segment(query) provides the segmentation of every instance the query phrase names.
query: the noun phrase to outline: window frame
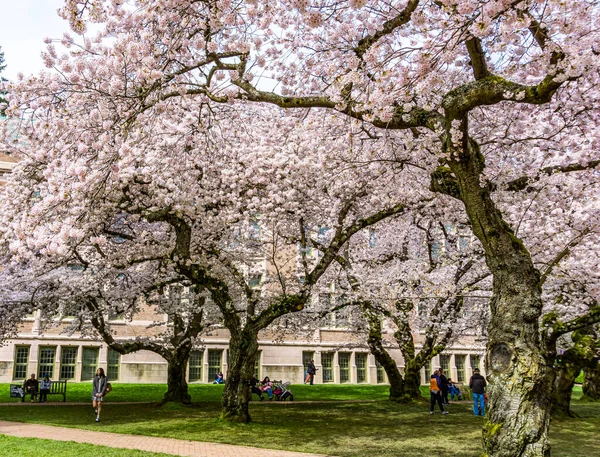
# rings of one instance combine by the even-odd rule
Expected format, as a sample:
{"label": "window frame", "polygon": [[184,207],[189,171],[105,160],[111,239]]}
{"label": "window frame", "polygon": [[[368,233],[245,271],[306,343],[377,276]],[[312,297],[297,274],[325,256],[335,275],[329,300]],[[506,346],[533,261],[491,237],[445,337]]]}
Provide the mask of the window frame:
{"label": "window frame", "polygon": [[[56,367],[56,358],[57,346],[39,346],[38,351],[38,362],[37,367],[38,379],[42,379],[47,372],[51,380],[54,376],[54,372]],[[51,363],[42,363],[42,352],[45,350],[52,350],[52,359]],[[50,369],[47,368],[50,367]]]}
{"label": "window frame", "polygon": [[[30,355],[31,346],[27,345],[16,345],[15,348],[13,360],[13,380],[26,380],[27,378]],[[18,362],[19,352],[22,349],[26,349],[26,360],[23,362]],[[17,377],[17,368],[23,368],[24,372],[23,377]]]}
{"label": "window frame", "polygon": [[[101,348],[95,347],[82,347],[82,367],[80,377],[80,381],[88,381],[93,379],[98,368],[99,362],[99,349]],[[95,365],[92,370],[88,369],[93,366],[86,363],[86,353],[88,353],[93,350],[96,354],[95,361]],[[91,372],[91,377],[86,376],[86,372]]]}

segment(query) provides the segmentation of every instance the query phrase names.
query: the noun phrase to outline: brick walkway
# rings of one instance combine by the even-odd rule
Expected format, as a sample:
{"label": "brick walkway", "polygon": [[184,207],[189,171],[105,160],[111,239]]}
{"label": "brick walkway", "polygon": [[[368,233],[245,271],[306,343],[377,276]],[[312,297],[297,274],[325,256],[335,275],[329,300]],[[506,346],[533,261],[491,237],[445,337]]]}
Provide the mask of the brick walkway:
{"label": "brick walkway", "polygon": [[174,455],[196,457],[327,457],[321,455],[232,445],[152,437],[111,433],[24,423],[0,421],[0,434],[24,438],[28,437],[93,444],[118,448],[135,449],[150,452],[159,452]]}

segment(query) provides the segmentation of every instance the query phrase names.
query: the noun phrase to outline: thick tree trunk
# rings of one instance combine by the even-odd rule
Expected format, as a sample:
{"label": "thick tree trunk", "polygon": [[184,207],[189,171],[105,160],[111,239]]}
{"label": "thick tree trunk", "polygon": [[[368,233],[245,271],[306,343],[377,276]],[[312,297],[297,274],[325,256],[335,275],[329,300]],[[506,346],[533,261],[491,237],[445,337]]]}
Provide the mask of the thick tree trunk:
{"label": "thick tree trunk", "polygon": [[417,401],[421,399],[419,387],[420,383],[420,377],[417,369],[416,377],[412,371],[408,371],[403,377],[395,361],[384,347],[381,328],[381,320],[378,315],[364,306],[363,311],[369,325],[368,345],[377,362],[382,366],[386,373],[390,386],[390,394],[389,399],[394,402],[405,403],[413,401]]}
{"label": "thick tree trunk", "polygon": [[492,317],[489,329],[486,363],[489,385],[489,397],[488,420],[484,432],[484,444],[487,454],[491,457],[545,457],[550,455],[548,436],[552,403],[551,394],[554,381],[554,371],[546,359],[540,337],[538,321],[541,310],[541,302],[537,273],[532,266],[524,264],[521,274],[511,275],[497,272],[494,279],[494,296],[492,300]]}
{"label": "thick tree trunk", "polygon": [[374,356],[376,360],[383,368],[387,375],[390,386],[390,394],[389,399],[392,401],[401,402],[404,398],[404,380],[395,361],[384,347],[381,330],[381,322],[379,317],[370,312],[365,314],[369,325],[369,333],[367,342],[371,352]]}
{"label": "thick tree trunk", "polygon": [[404,377],[404,394],[407,401],[419,401],[424,400],[420,390],[421,380],[420,371],[420,367],[412,367],[410,363],[405,362],[406,366]]}
{"label": "thick tree trunk", "polygon": [[539,322],[542,310],[540,275],[534,266],[530,255],[520,239],[516,237],[491,198],[490,189],[482,177],[485,165],[479,146],[468,137],[468,121],[462,116],[460,129],[464,132],[462,144],[458,147],[452,143],[450,133],[444,139],[444,149],[452,159],[448,161],[449,168],[439,168],[432,177],[432,188],[458,198],[463,202],[474,232],[484,247],[487,265],[493,276],[493,290],[486,361],[489,385],[488,396],[489,402],[488,419],[483,432],[485,455],[489,457],[548,457],[550,453],[548,434],[551,415],[551,394],[554,378],[549,352],[541,340]]}
{"label": "thick tree trunk", "polygon": [[571,417],[576,417],[575,415],[570,409],[572,393],[576,378],[581,369],[581,366],[570,363],[566,363],[558,368],[555,380],[553,396],[553,415],[565,415]]}
{"label": "thick tree trunk", "polygon": [[162,403],[171,402],[178,402],[184,404],[191,404],[191,397],[188,391],[188,385],[186,379],[186,371],[189,358],[190,350],[189,348],[184,348],[182,349],[176,350],[170,360],[168,360],[168,368],[167,391],[164,395]]}
{"label": "thick tree trunk", "polygon": [[186,379],[187,358],[185,362],[171,360],[168,364],[168,372],[167,391],[164,395],[162,402],[164,403],[169,402],[179,402],[185,404],[191,404],[191,397],[188,392],[188,385]]}
{"label": "thick tree trunk", "polygon": [[584,372],[583,395],[582,400],[593,401],[600,401],[600,363],[596,363],[594,367],[585,367]]}
{"label": "thick tree trunk", "polygon": [[222,400],[222,409],[221,418],[233,422],[249,422],[251,419],[249,412],[248,404],[251,396],[250,385],[250,381],[254,376],[254,371],[255,361],[258,349],[258,336],[256,331],[245,329],[237,333],[232,333],[230,340],[229,353],[229,363],[226,382]]}

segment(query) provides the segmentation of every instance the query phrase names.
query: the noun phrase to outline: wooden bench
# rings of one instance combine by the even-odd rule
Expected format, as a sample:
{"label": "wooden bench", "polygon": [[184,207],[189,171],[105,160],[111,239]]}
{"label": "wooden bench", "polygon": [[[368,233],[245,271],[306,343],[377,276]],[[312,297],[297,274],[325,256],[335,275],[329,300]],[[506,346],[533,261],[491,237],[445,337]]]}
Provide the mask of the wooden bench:
{"label": "wooden bench", "polygon": [[[59,381],[52,381],[51,383],[50,390],[47,395],[61,395],[63,398],[63,402],[66,402],[67,380],[63,380]],[[23,403],[26,395],[31,395],[30,393],[26,392],[23,385],[11,384],[10,387],[10,398],[20,398]],[[39,390],[37,394],[38,397],[40,395]]]}
{"label": "wooden bench", "polygon": [[472,400],[471,390],[467,384],[463,384],[455,383],[455,386],[460,390],[461,394],[463,400]]}

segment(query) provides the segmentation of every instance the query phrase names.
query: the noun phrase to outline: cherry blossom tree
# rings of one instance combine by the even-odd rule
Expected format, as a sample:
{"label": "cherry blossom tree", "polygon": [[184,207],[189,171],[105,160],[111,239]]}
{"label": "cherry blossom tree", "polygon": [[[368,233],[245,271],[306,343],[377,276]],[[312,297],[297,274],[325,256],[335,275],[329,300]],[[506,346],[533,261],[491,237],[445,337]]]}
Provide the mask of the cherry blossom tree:
{"label": "cherry blossom tree", "polygon": [[[361,0],[206,1],[158,0],[140,2],[68,0],[62,13],[77,34],[84,32],[88,21],[106,24],[98,39],[85,38],[80,45],[67,35],[62,41],[72,54],[60,56],[51,42],[44,60],[60,72],[53,78],[28,79],[28,91],[9,95],[15,108],[25,99],[33,101],[32,109],[45,109],[52,104],[89,117],[99,126],[97,150],[116,151],[125,137],[135,136],[138,123],[153,122],[149,113],[164,109],[175,99],[229,103],[236,99],[293,109],[326,108],[332,117],[346,116],[362,122],[371,136],[376,128],[392,131],[413,151],[430,151],[430,158],[421,165],[431,176],[431,189],[461,201],[474,233],[481,243],[493,281],[487,363],[490,386],[490,412],[484,434],[485,452],[491,456],[545,456],[549,454],[548,433],[555,348],[557,338],[594,322],[596,309],[567,321],[547,319],[544,329],[539,328],[544,306],[542,288],[552,269],[546,270],[565,248],[564,238],[573,239],[593,231],[587,210],[572,212],[580,225],[558,237],[545,239],[545,250],[534,260],[531,241],[526,238],[517,205],[506,204],[531,189],[536,199],[563,211],[576,189],[572,184],[563,186],[560,175],[569,174],[572,182],[589,183],[596,181],[598,105],[599,4],[593,0],[569,3],[552,0],[442,0],[437,2]],[[397,151],[392,151],[381,163],[394,162]],[[112,141],[102,141],[108,129]],[[407,163],[420,164],[421,156]],[[532,227],[543,220],[528,220]]]}
{"label": "cherry blossom tree", "polygon": [[[3,83],[7,82],[6,81],[5,77],[0,76],[0,115],[4,115],[4,111],[7,104],[7,100],[4,98],[5,94],[5,92],[2,88]],[[6,66],[4,58],[4,54],[1,50],[1,46],[0,48],[0,74],[6,67]]]}
{"label": "cherry blossom tree", "polygon": [[[214,108],[203,103],[173,103],[147,115],[148,123],[137,118],[126,133],[103,130],[99,113],[85,118],[63,111],[64,103],[77,103],[74,99],[58,100],[36,98],[44,107],[33,111],[32,120],[17,126],[24,141],[4,145],[23,156],[7,186],[3,217],[3,238],[15,262],[27,261],[48,269],[71,258],[86,266],[138,269],[157,263],[156,269],[209,294],[230,334],[230,363],[223,399],[223,418],[248,422],[249,381],[253,374],[259,332],[285,314],[302,311],[314,287],[352,235],[380,221],[408,211],[430,192],[410,192],[410,182],[417,178],[409,169],[393,169],[376,164],[356,168],[351,159],[371,156],[373,148],[384,149],[394,142],[385,138],[371,138],[353,122],[330,120],[317,111],[307,116],[288,116],[276,109],[253,109],[244,103]],[[118,350],[127,350],[110,341],[101,319],[102,309],[93,299],[85,301],[95,327]],[[320,236],[320,253],[310,256],[305,250],[313,236]],[[258,273],[262,287],[251,284]],[[21,108],[32,111],[31,102]],[[119,240],[118,248],[106,249]],[[268,258],[269,270],[261,267]]]}
{"label": "cherry blossom tree", "polygon": [[[7,275],[5,293],[0,302],[12,329],[17,329],[25,315],[38,310],[41,314],[41,333],[50,329],[71,335],[76,333],[83,338],[102,339],[112,349],[124,355],[142,350],[152,351],[166,360],[168,364],[167,390],[163,398],[163,402],[191,403],[186,380],[186,369],[191,349],[198,346],[200,333],[211,326],[207,317],[210,306],[206,302],[207,293],[196,293],[183,286],[176,275],[164,276],[165,268],[159,266],[156,262],[130,268],[115,269],[104,263],[99,268],[87,249],[80,244],[75,254],[70,259],[64,258],[65,266],[56,266],[49,272],[44,274],[36,273],[19,265],[11,266],[12,274]],[[151,308],[156,320],[147,326],[145,336],[128,336],[119,331],[123,323],[133,319],[140,310]],[[111,246],[104,246],[103,253],[111,251]],[[2,332],[3,339],[12,335]]]}
{"label": "cherry blossom tree", "polygon": [[[355,306],[361,314],[361,321],[366,322],[365,331],[369,348],[377,361],[385,369],[390,385],[390,400],[400,402],[418,401],[422,398],[420,390],[420,370],[468,329],[471,333],[482,326],[478,316],[488,303],[484,291],[479,293],[483,301],[468,296],[483,287],[482,281],[489,276],[476,243],[471,243],[471,234],[466,227],[460,227],[460,220],[452,219],[452,213],[457,214],[452,202],[443,200],[423,208],[410,220],[400,220],[385,222],[369,234],[354,241],[337,260],[343,272],[337,286],[346,296],[345,302],[333,309]],[[400,370],[386,347],[399,347],[404,361],[404,374]]]}

